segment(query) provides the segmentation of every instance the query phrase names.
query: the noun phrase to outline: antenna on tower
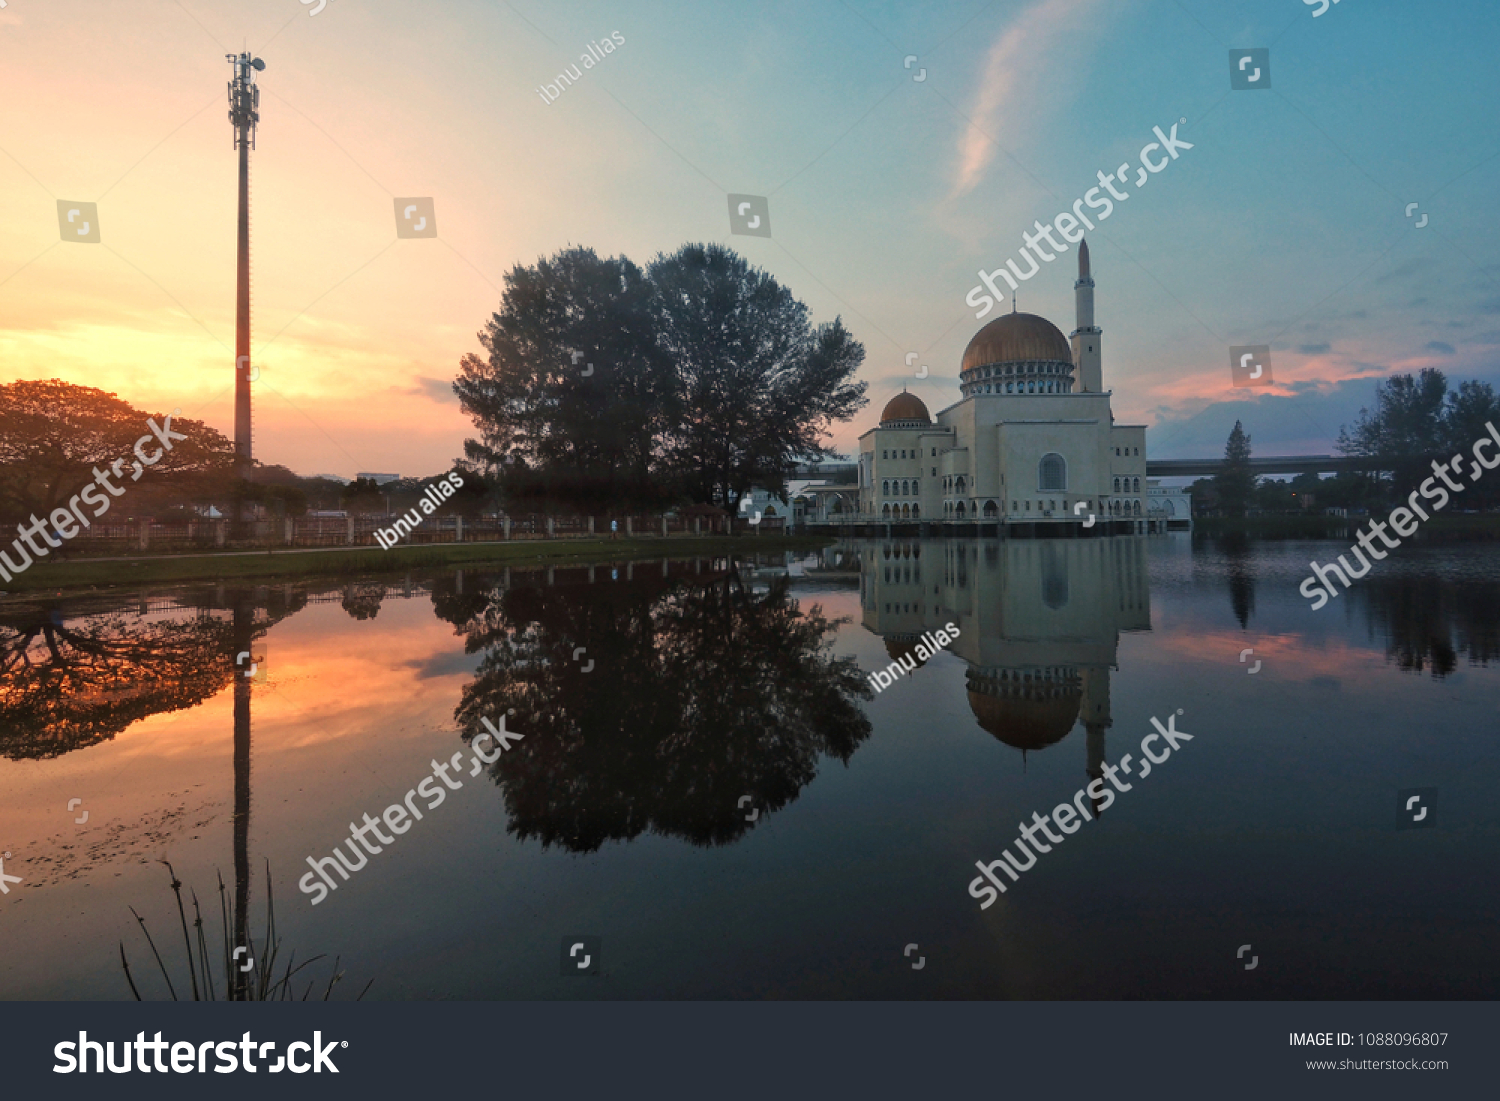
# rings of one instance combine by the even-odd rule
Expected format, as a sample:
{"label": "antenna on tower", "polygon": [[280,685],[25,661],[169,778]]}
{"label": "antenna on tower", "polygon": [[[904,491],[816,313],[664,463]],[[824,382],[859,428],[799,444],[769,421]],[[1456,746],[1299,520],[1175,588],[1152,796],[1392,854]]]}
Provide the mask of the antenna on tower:
{"label": "antenna on tower", "polygon": [[248,53],[226,55],[226,60],[234,66],[235,74],[228,86],[229,102],[229,118],[235,128],[234,148],[238,149],[242,141],[248,141],[250,148],[254,149],[255,129],[258,122],[259,90],[254,81],[255,73],[264,70],[265,64],[262,59],[253,57]]}

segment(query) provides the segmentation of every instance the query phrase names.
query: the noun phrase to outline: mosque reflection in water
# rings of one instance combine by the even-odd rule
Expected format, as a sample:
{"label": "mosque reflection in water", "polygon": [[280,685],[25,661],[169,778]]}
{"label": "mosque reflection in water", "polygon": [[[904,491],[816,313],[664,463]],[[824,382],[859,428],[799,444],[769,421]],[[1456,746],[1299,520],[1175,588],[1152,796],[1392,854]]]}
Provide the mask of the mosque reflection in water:
{"label": "mosque reflection in water", "polygon": [[1116,666],[1119,634],[1151,630],[1146,536],[1119,536],[1107,538],[977,542],[968,540],[889,541],[851,545],[861,559],[860,592],[863,626],[883,638],[890,657],[910,665],[922,635],[953,621],[962,632],[948,650],[966,662],[967,700],[979,727],[1024,755],[1062,741],[1081,720],[1086,730],[1087,773],[1095,779],[1102,775],[1106,731],[1111,724],[1110,672]]}

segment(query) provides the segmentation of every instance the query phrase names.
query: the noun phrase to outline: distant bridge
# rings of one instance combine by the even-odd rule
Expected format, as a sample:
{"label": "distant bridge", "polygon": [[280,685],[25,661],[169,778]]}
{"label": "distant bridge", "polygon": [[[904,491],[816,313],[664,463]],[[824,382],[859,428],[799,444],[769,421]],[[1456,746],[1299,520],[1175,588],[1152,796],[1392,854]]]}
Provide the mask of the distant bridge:
{"label": "distant bridge", "polygon": [[[1389,469],[1381,460],[1358,457],[1337,457],[1326,455],[1305,456],[1251,457],[1248,466],[1254,475],[1311,473],[1315,474],[1338,473],[1375,469]],[[1208,459],[1147,460],[1146,468],[1149,477],[1205,477],[1217,474],[1222,469],[1223,457]]]}

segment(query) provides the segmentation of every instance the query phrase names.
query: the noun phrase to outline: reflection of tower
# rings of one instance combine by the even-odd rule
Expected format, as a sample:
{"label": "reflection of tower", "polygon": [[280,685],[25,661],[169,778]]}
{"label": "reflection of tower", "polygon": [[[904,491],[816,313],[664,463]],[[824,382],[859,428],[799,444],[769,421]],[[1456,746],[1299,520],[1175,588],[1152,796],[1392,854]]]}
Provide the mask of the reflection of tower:
{"label": "reflection of tower", "polygon": [[[234,460],[234,471],[237,478],[248,481],[252,471],[250,332],[248,152],[254,145],[258,111],[259,91],[254,82],[254,74],[265,68],[263,60],[244,54],[227,56],[236,74],[229,85],[230,118],[235,130],[234,144],[238,152],[238,189],[237,270]],[[246,505],[242,495],[236,509],[235,520],[240,524],[246,520]]]}
{"label": "reflection of tower", "polygon": [[[1086,731],[1087,774],[1091,781],[1103,778],[1103,764],[1105,757],[1105,731],[1112,723],[1110,708],[1110,670],[1106,667],[1085,669],[1083,676],[1084,693],[1080,716],[1085,725]],[[1096,817],[1102,813],[1099,798],[1092,801]]]}
{"label": "reflection of tower", "polygon": [[[251,681],[237,664],[234,671],[233,761],[234,789],[233,832],[235,895],[233,925],[233,947],[250,946],[248,917],[250,882],[248,842],[251,801],[250,776],[251,720]],[[249,590],[235,593],[233,603],[232,642],[235,655],[251,650],[255,629],[255,607]],[[230,1000],[244,1000],[246,995],[246,974],[234,966]]]}

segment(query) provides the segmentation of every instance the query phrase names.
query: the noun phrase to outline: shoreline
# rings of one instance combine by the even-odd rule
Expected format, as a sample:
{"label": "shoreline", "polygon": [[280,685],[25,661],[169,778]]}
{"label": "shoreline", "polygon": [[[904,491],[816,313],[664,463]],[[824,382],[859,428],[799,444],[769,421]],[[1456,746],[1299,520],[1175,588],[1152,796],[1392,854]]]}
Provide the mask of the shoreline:
{"label": "shoreline", "polygon": [[731,552],[768,553],[797,549],[816,550],[835,542],[831,536],[724,536],[720,535],[511,541],[427,544],[383,550],[377,547],[302,548],[285,550],[241,551],[180,555],[138,555],[43,563],[41,570],[33,567],[0,590],[0,602],[59,590],[96,591],[164,583],[301,577],[312,578],[473,565],[588,564],[635,558],[679,558]]}

